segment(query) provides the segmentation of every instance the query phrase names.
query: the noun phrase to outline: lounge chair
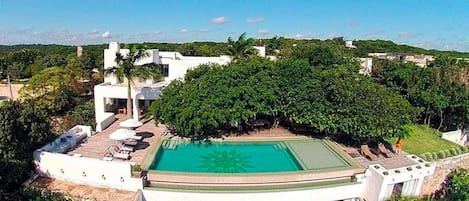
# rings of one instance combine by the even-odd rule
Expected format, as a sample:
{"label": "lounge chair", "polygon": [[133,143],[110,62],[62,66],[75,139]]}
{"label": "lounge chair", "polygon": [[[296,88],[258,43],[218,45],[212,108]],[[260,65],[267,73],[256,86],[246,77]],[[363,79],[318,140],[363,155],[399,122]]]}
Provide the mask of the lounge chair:
{"label": "lounge chair", "polygon": [[391,158],[395,156],[395,154],[393,153],[384,146],[384,144],[380,143],[378,145],[378,150],[387,158]]}
{"label": "lounge chair", "polygon": [[373,161],[378,159],[378,157],[370,151],[370,147],[369,149],[368,145],[361,145],[361,149],[360,153],[367,158]]}
{"label": "lounge chair", "polygon": [[108,147],[108,150],[110,154],[111,154],[113,158],[123,159],[126,160],[130,159],[130,155],[127,153],[123,153],[119,151],[118,147],[112,145]]}
{"label": "lounge chair", "polygon": [[138,143],[138,141],[133,139],[130,139],[123,141],[123,144],[130,146],[136,146]]}
{"label": "lounge chair", "polygon": [[126,144],[122,142],[117,142],[116,140],[116,145],[119,150],[122,151],[132,152],[134,151],[134,147],[132,146],[126,145]]}

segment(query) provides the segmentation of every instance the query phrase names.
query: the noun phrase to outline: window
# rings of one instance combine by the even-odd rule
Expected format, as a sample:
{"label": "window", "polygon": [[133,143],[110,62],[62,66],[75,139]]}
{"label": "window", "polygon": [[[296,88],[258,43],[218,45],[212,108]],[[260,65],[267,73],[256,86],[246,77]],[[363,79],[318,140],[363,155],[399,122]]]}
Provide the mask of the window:
{"label": "window", "polygon": [[158,65],[159,67],[160,72],[163,76],[164,77],[168,77],[169,75],[169,65],[167,64],[160,64]]}

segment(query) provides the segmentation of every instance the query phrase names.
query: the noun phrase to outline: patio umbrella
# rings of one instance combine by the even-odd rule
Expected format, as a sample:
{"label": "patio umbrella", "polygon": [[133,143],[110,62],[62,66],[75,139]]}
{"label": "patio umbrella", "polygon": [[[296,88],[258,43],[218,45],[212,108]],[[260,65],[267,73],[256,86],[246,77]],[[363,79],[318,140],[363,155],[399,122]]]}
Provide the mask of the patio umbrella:
{"label": "patio umbrella", "polygon": [[124,121],[123,121],[120,123],[119,124],[120,127],[132,129],[136,128],[143,125],[142,123],[136,120],[132,119],[128,119]]}
{"label": "patio umbrella", "polygon": [[131,138],[136,135],[136,132],[133,130],[125,129],[119,128],[121,129],[118,129],[109,135],[109,138],[113,140],[119,140],[117,141],[125,140]]}

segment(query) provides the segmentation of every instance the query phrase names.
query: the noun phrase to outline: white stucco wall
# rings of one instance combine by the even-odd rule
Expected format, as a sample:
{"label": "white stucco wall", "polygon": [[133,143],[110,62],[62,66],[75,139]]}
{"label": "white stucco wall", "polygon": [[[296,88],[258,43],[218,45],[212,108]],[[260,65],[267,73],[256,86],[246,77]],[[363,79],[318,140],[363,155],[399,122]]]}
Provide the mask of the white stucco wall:
{"label": "white stucco wall", "polygon": [[265,191],[243,192],[199,192],[168,190],[144,189],[143,192],[144,200],[149,201],[157,200],[174,201],[246,201],[250,200],[261,201],[329,201],[356,198],[360,197],[363,189],[363,184],[359,183],[354,184],[332,187],[305,189],[293,189],[277,190]]}
{"label": "white stucco wall", "polygon": [[[402,192],[402,196],[419,196],[420,190],[422,186],[424,178],[433,174],[435,170],[435,166],[414,155],[408,155],[409,159],[413,160],[416,164],[400,168],[391,169],[387,169],[378,164],[370,165],[365,174],[366,178],[364,180],[365,185],[364,187],[363,198],[369,201],[382,201],[390,198],[394,185],[398,183],[403,183]],[[410,167],[410,170],[406,169]]]}
{"label": "white stucco wall", "polygon": [[466,145],[465,144],[468,140],[468,134],[460,130],[458,130],[454,131],[446,132],[442,133],[442,138],[460,145],[462,146]]}
{"label": "white stucco wall", "polygon": [[93,186],[106,187],[130,191],[136,191],[143,188],[143,182],[141,178],[131,178],[131,164],[126,162],[111,161],[107,161],[91,158],[71,156],[65,154],[36,151],[34,154],[36,168],[36,172],[42,176],[48,177],[71,182]]}
{"label": "white stucco wall", "polygon": [[[168,77],[165,78],[165,81],[169,82],[176,79],[183,79],[188,70],[196,67],[202,64],[210,64],[208,63],[223,65],[230,63],[230,59],[228,56],[212,57],[193,57],[185,56],[183,57],[178,57],[174,58],[168,57],[162,57],[161,62],[164,64],[168,64],[169,68]],[[174,54],[170,52],[160,52],[165,55],[169,55]]]}

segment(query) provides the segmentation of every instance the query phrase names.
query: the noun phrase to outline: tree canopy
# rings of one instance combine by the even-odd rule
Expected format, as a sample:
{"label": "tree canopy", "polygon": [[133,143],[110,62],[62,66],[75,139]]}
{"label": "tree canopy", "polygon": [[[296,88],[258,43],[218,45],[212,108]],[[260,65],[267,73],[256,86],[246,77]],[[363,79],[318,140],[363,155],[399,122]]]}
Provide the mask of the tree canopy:
{"label": "tree canopy", "polygon": [[252,128],[253,122],[266,119],[273,124],[277,122],[293,128],[304,127],[312,133],[318,133],[330,135],[346,135],[356,141],[380,140],[384,137],[396,135],[400,136],[406,134],[405,126],[411,122],[413,108],[408,102],[396,93],[378,84],[372,82],[370,78],[358,75],[357,68],[340,65],[325,69],[311,66],[303,60],[282,60],[277,63],[262,59],[247,59],[224,66],[212,65],[205,65],[188,72],[184,81],[173,81],[163,92],[162,96],[152,104],[152,111],[157,121],[174,126],[178,135],[196,138],[204,138],[210,136],[217,136],[233,132],[243,132]]}
{"label": "tree canopy", "polygon": [[43,70],[39,73],[35,75],[29,80],[25,86],[20,89],[19,93],[21,98],[27,100],[34,100],[38,106],[52,114],[55,114],[63,112],[73,106],[73,97],[77,92],[76,85],[78,81],[74,78],[75,73],[67,68],[59,67],[51,67]]}
{"label": "tree canopy", "polygon": [[411,63],[403,63],[398,61],[380,60],[374,60],[372,75],[374,81],[387,87],[397,92],[405,98],[414,106],[418,108],[421,112],[416,121],[438,129],[449,130],[454,130],[457,128],[463,128],[469,126],[469,94],[467,74],[469,66],[466,62],[459,62],[450,58],[442,57],[437,59],[426,68],[423,68]]}
{"label": "tree canopy", "polygon": [[47,112],[37,109],[35,103],[21,103],[13,101],[8,101],[0,104],[0,178],[2,178],[2,182],[0,182],[0,199],[18,188],[24,180],[30,176],[29,174],[33,167],[31,163],[33,151],[42,145],[52,137],[51,128]]}

